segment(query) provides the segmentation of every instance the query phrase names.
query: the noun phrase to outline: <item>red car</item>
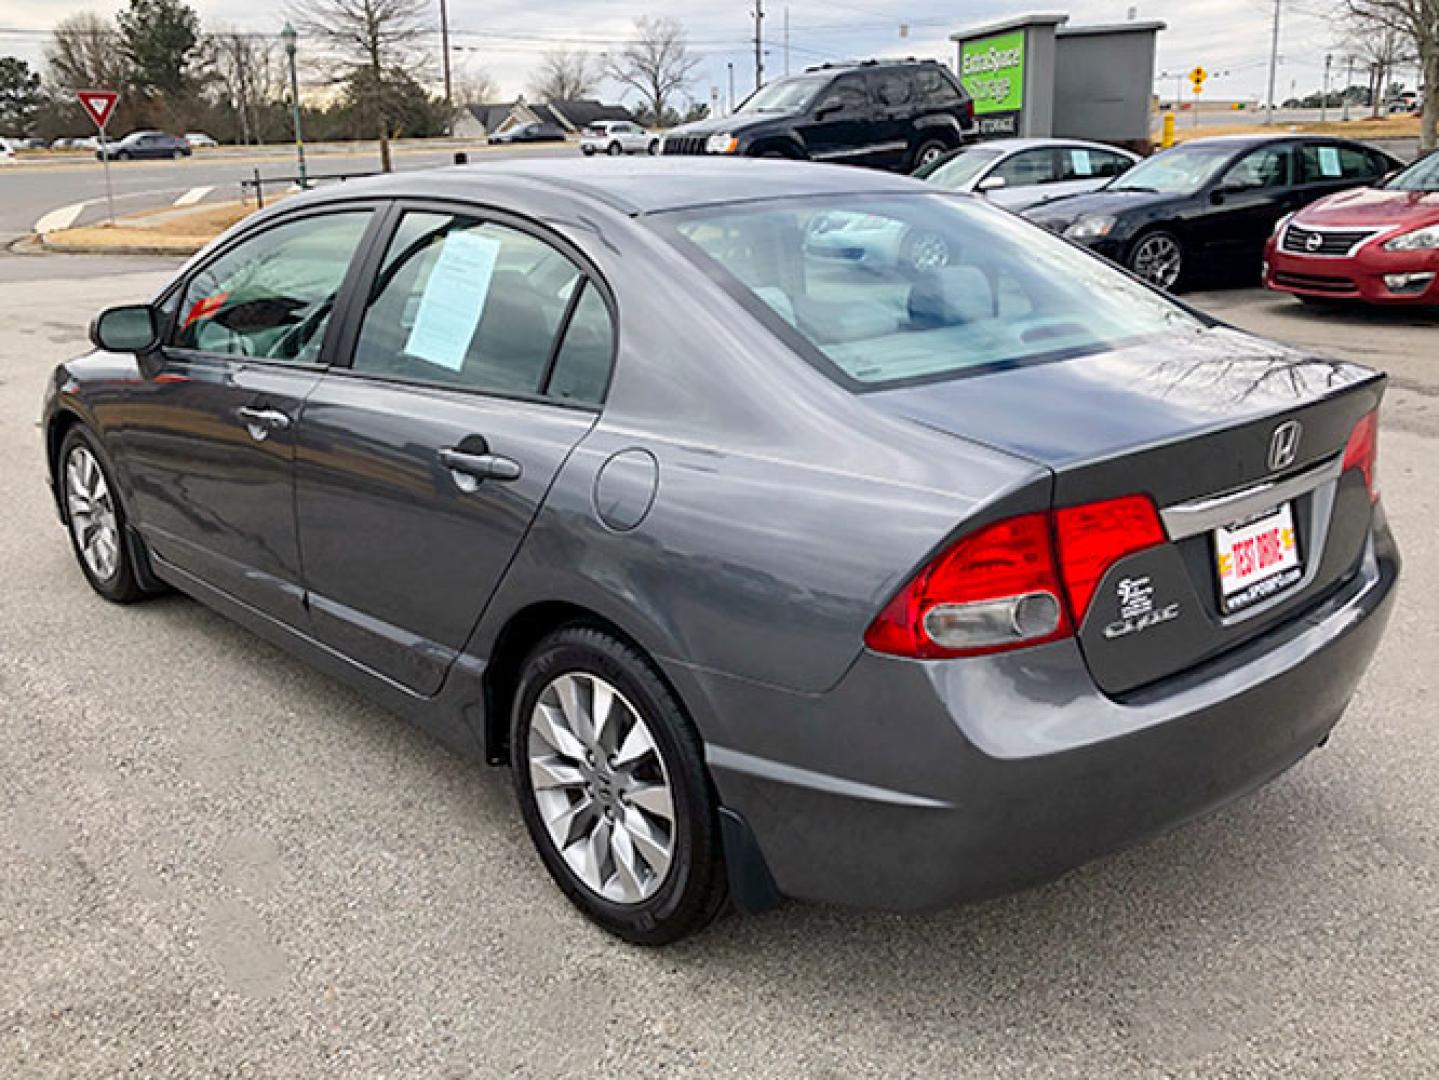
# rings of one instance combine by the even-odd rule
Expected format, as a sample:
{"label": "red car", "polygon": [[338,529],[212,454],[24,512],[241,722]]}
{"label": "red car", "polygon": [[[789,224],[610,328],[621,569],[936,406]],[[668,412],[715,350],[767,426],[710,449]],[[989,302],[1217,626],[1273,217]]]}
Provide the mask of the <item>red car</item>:
{"label": "red car", "polygon": [[1308,302],[1354,299],[1381,304],[1439,304],[1439,174],[1438,153],[1425,157],[1378,186],[1351,190],[1324,198],[1280,220],[1265,248],[1264,281],[1268,288],[1289,292]]}

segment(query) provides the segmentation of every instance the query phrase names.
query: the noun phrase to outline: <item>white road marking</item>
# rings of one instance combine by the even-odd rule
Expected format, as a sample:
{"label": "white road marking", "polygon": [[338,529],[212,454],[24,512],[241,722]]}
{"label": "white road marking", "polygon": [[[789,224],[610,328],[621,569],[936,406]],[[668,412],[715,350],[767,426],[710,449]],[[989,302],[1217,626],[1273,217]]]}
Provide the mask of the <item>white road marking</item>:
{"label": "white road marking", "polygon": [[56,209],[47,213],[37,221],[33,228],[34,233],[42,235],[52,232],[66,229],[73,225],[89,204],[89,200]]}
{"label": "white road marking", "polygon": [[173,206],[178,207],[192,206],[200,202],[215,190],[214,185],[191,188],[174,201]]}

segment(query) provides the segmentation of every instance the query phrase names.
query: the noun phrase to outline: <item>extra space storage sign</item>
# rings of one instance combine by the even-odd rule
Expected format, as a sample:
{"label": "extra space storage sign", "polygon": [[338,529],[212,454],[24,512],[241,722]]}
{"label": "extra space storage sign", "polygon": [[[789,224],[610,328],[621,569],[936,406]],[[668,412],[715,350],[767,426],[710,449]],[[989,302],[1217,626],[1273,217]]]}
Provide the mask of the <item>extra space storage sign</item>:
{"label": "extra space storage sign", "polygon": [[962,83],[973,98],[981,136],[995,137],[1016,135],[1019,131],[1019,121],[1023,106],[1023,90],[1025,67],[1025,34],[1023,30],[962,42],[960,58]]}

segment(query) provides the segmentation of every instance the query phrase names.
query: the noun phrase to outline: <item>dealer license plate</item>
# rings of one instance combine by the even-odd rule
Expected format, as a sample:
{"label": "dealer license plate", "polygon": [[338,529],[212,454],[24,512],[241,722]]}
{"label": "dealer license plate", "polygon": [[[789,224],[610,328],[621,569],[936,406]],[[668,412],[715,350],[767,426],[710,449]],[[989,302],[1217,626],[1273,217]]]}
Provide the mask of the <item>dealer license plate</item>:
{"label": "dealer license plate", "polygon": [[1216,564],[1223,610],[1227,615],[1245,609],[1293,586],[1302,578],[1303,571],[1293,520],[1292,505],[1286,502],[1274,510],[1246,521],[1214,530]]}

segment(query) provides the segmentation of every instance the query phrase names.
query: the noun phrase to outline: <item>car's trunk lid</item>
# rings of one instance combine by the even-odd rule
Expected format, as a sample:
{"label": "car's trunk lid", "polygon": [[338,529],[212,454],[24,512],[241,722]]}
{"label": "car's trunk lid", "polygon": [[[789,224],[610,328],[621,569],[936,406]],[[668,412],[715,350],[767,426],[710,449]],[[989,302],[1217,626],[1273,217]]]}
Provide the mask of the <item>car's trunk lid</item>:
{"label": "car's trunk lid", "polygon": [[[1102,579],[1080,628],[1079,639],[1098,684],[1117,694],[1181,671],[1296,614],[1352,573],[1362,552],[1372,511],[1359,474],[1339,476],[1340,459],[1356,422],[1379,405],[1384,377],[1355,364],[1318,359],[1220,327],[1187,341],[1151,341],[1112,351],[865,395],[872,404],[893,414],[1045,464],[1054,472],[1054,506],[1067,507],[1135,493],[1149,495],[1160,511],[1170,542],[1118,561]],[[1301,559],[1297,580],[1271,595],[1226,598],[1217,569],[1217,528],[1254,520],[1283,507]],[[1299,425],[1292,453],[1272,462],[1278,428],[1292,420]]]}

